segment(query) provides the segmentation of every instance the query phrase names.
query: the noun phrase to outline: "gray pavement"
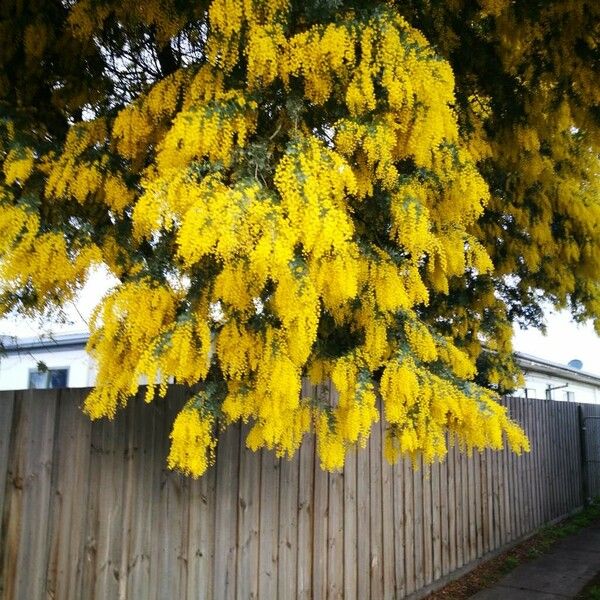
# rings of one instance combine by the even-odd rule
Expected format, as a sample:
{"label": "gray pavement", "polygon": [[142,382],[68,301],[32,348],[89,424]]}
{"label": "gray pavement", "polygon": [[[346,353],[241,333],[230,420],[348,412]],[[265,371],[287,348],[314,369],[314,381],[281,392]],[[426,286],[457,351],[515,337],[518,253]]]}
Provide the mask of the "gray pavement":
{"label": "gray pavement", "polygon": [[600,572],[600,523],[584,530],[557,543],[551,552],[517,567],[492,587],[481,591],[472,596],[472,600],[562,600],[574,598],[593,577]]}

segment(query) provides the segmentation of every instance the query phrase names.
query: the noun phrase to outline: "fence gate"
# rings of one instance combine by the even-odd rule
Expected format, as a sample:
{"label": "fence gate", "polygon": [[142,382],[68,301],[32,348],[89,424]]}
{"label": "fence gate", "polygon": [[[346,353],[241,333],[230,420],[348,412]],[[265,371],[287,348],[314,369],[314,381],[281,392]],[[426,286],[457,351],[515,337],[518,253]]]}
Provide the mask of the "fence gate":
{"label": "fence gate", "polygon": [[581,436],[582,480],[582,484],[583,498],[586,503],[593,498],[600,497],[600,414],[595,414],[580,405],[579,408],[579,417]]}

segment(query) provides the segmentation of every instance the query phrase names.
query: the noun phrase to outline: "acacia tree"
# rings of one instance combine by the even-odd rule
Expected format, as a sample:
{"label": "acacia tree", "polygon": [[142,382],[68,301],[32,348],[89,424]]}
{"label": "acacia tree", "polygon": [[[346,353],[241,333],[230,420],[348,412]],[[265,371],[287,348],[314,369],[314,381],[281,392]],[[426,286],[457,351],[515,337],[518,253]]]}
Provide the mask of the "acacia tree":
{"label": "acacia tree", "polygon": [[[169,465],[197,477],[208,467],[220,427],[241,420],[252,423],[246,444],[291,456],[307,432],[314,431],[323,468],[341,468],[347,447],[366,443],[373,421],[386,419],[386,455],[392,461],[402,454],[431,460],[445,456],[449,439],[466,448],[527,449],[527,438],[496,401],[498,392],[517,384],[518,372],[511,357],[511,323],[541,325],[540,300],[571,308],[579,319],[600,317],[598,163],[600,110],[599,5],[591,0],[516,2],[512,0],[371,2],[332,0],[215,0],[211,1],[7,0],[0,9],[0,262],[1,284],[0,313],[43,314],[75,296],[93,266],[105,265],[119,282],[95,309],[88,348],[99,364],[98,379],[84,406],[91,418],[110,417],[136,393],[141,375],[150,380],[146,400],[164,395],[171,377],[189,389],[189,400],[174,422]],[[303,376],[319,385],[331,379],[337,392],[333,401],[317,392],[302,395]],[[376,406],[376,393],[382,396],[382,416]]]}

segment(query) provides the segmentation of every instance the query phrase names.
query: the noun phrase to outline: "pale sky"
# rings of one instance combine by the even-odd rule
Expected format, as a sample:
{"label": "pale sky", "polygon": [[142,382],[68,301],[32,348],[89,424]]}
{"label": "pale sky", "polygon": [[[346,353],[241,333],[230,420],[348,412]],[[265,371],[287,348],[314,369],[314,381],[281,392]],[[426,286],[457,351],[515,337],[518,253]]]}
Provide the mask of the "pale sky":
{"label": "pale sky", "polygon": [[538,330],[534,329],[522,330],[515,328],[514,346],[516,350],[566,365],[571,359],[580,359],[583,363],[583,371],[600,375],[600,338],[595,332],[591,323],[579,324],[573,322],[568,311],[555,312],[547,309],[546,313],[547,331],[546,337]]}
{"label": "pale sky", "polygon": [[[516,350],[565,365],[572,359],[580,359],[583,363],[583,370],[600,375],[600,338],[595,333],[592,324],[579,325],[573,322],[567,311],[555,312],[549,309],[546,311],[547,327],[547,336],[534,329],[525,330],[515,329],[514,346]],[[48,323],[41,324],[32,319],[12,318],[0,319],[0,335],[15,335],[21,337],[34,337],[45,334],[70,333],[83,332],[87,330],[87,321],[94,307],[110,288],[112,284],[107,273],[98,272],[95,276],[91,277],[75,305],[68,306],[66,311],[70,322],[68,324]]]}

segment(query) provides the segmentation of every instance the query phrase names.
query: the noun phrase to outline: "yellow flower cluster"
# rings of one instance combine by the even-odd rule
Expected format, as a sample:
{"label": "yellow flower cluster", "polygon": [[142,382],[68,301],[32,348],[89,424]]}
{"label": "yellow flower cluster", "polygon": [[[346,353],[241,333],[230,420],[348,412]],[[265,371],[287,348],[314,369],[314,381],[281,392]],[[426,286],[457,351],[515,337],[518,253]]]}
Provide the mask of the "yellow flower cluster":
{"label": "yellow flower cluster", "polygon": [[196,478],[202,475],[214,460],[214,450],[216,445],[214,417],[208,413],[204,414],[201,410],[192,406],[186,406],[176,417],[170,437],[172,442],[167,461],[169,468],[178,470],[185,474]]}
{"label": "yellow flower cluster", "polygon": [[112,135],[119,153],[123,156],[135,162],[146,156],[149,147],[153,146],[162,139],[168,128],[167,124],[177,112],[178,99],[182,91],[184,84],[188,83],[189,73],[185,70],[178,70],[173,74],[156,83],[145,96],[120,111],[113,124]]}
{"label": "yellow flower cluster", "polygon": [[[164,394],[171,380],[202,389],[175,418],[169,466],[196,477],[211,463],[219,427],[241,420],[252,424],[246,445],[290,456],[298,449],[305,434],[315,431],[320,462],[326,470],[342,468],[347,449],[364,445],[380,415],[376,400],[379,386],[387,425],[386,454],[393,461],[401,454],[433,460],[445,456],[447,433],[466,448],[502,447],[504,436],[517,452],[526,447],[526,438],[489,393],[470,383],[481,340],[466,307],[447,317],[462,343],[441,336],[418,315],[435,292],[448,293],[452,280],[491,271],[491,263],[474,226],[490,194],[474,163],[488,152],[492,142],[460,139],[454,108],[454,78],[448,63],[440,59],[424,38],[389,6],[363,12],[344,11],[333,23],[292,26],[288,0],[213,0],[209,5],[205,63],[175,70],[115,115],[72,126],[61,152],[44,155],[4,153],[2,166],[6,185],[22,183],[37,169],[44,174],[43,207],[26,211],[9,199],[0,206],[0,275],[16,289],[30,284],[41,297],[77,289],[91,264],[103,260],[122,282],[101,302],[93,318],[88,349],[98,362],[97,384],[84,405],[91,418],[109,417],[136,392],[141,377],[148,382],[147,401]],[[56,211],[60,204],[74,206],[78,215],[101,214],[97,245],[73,245],[61,234],[41,230],[39,213]],[[71,15],[78,32],[92,32],[109,13],[82,0]],[[153,24],[159,38],[179,30],[180,22],[166,23],[156,0],[141,8],[133,21]],[[331,393],[302,398],[301,383],[307,373],[321,391],[332,381]],[[522,129],[519,139],[532,152],[540,145],[534,130]],[[566,205],[577,186],[567,181],[559,198]],[[510,347],[506,332],[499,329],[496,346],[503,351]],[[475,300],[480,311],[496,302],[493,294]],[[484,132],[485,113],[472,109]]]}
{"label": "yellow flower cluster", "polygon": [[[95,245],[68,247],[64,236],[59,233],[39,233],[39,218],[35,214],[15,206],[0,204],[0,278],[3,293],[17,293],[31,285],[35,291],[32,308],[43,309],[49,306],[72,299],[85,282],[90,267],[101,262],[100,250]],[[5,308],[0,305],[0,312]]]}
{"label": "yellow flower cluster", "polygon": [[[122,285],[106,297],[98,306],[90,323],[91,334],[87,346],[88,351],[99,359],[95,388],[85,400],[84,409],[93,419],[104,416],[113,417],[118,406],[126,404],[127,400],[137,392],[140,376],[158,376],[163,380],[171,373],[159,372],[161,361],[173,362],[168,352],[164,359],[162,353],[154,359],[150,355],[165,331],[173,329],[178,299],[176,292],[163,286],[153,285],[148,279]],[[202,364],[190,365],[189,360],[176,368],[202,372]],[[199,350],[193,347],[185,350],[167,346],[174,352],[190,352],[193,356],[192,360],[198,359]],[[192,333],[188,330],[178,333],[188,337],[191,342]],[[147,380],[150,386],[155,385],[155,379]]]}
{"label": "yellow flower cluster", "polygon": [[9,152],[3,164],[3,169],[6,183],[11,184],[17,181],[23,182],[28,178],[32,171],[35,158],[31,150],[25,149],[21,151],[13,150]]}

